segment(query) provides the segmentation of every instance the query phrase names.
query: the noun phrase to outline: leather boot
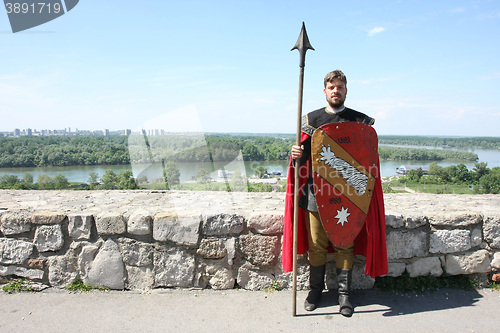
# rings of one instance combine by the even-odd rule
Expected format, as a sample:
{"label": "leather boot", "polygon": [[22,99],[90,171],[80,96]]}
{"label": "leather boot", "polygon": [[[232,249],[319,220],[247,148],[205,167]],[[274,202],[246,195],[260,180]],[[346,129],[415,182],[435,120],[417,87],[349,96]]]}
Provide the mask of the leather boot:
{"label": "leather boot", "polygon": [[353,313],[353,307],[349,300],[349,294],[351,286],[352,274],[352,269],[349,270],[345,269],[339,269],[337,268],[338,290],[339,297],[338,298],[340,309],[340,313],[344,316],[351,317]]}
{"label": "leather boot", "polygon": [[310,291],[304,303],[304,307],[306,311],[311,311],[315,310],[320,301],[322,292],[324,288],[324,281],[325,269],[326,265],[319,266],[310,266]]}

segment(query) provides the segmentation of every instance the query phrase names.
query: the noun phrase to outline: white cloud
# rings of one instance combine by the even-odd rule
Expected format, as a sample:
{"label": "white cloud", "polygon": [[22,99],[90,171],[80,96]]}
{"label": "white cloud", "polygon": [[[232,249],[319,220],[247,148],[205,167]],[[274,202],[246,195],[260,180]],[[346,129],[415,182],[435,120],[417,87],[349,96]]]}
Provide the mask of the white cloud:
{"label": "white cloud", "polygon": [[376,27],[372,29],[368,31],[368,33],[370,37],[382,32],[385,31],[385,28],[381,27]]}

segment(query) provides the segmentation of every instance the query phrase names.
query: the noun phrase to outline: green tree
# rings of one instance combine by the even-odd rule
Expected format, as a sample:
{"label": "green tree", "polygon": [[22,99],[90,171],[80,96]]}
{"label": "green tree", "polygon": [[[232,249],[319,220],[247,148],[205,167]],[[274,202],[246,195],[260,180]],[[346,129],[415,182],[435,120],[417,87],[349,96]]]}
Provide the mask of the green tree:
{"label": "green tree", "polygon": [[20,183],[19,179],[17,176],[13,175],[4,175],[0,177],[0,188],[3,189],[11,189],[15,188],[16,185]]}
{"label": "green tree", "polygon": [[428,174],[431,175],[439,175],[440,171],[442,168],[442,167],[438,165],[436,161],[435,161],[431,163],[430,164],[428,170]]}
{"label": "green tree", "polygon": [[256,168],[254,172],[256,176],[260,179],[262,179],[267,173],[267,169],[265,168],[266,167],[260,166]]}
{"label": "green tree", "polygon": [[25,184],[31,186],[33,185],[34,179],[33,175],[27,172],[23,175],[22,182]]}
{"label": "green tree", "polygon": [[37,181],[37,185],[38,189],[43,190],[53,190],[55,187],[55,183],[54,179],[49,176],[45,174],[41,174],[40,176],[39,174]]}
{"label": "green tree", "polygon": [[262,155],[259,151],[259,150],[254,144],[250,143],[246,143],[242,150],[243,158],[246,161],[257,161],[262,160]]}
{"label": "green tree", "polygon": [[480,191],[481,193],[485,193],[500,194],[500,167],[494,167],[491,171],[491,172],[481,177],[480,182]]}
{"label": "green tree", "polygon": [[199,169],[195,176],[196,181],[200,183],[201,184],[205,184],[210,182],[210,174],[207,170],[203,169]]}
{"label": "green tree", "polygon": [[99,183],[99,177],[97,173],[95,172],[90,172],[88,180],[90,189],[96,189]]}
{"label": "green tree", "polygon": [[490,170],[487,166],[487,163],[485,162],[479,162],[481,163],[476,163],[472,171],[472,173],[471,175],[474,181],[478,182],[482,177],[490,172]]}
{"label": "green tree", "polygon": [[101,189],[105,189],[112,190],[117,189],[117,186],[118,178],[114,171],[113,172],[111,169],[107,169],[101,179],[101,183],[100,187]]}
{"label": "green tree", "polygon": [[423,175],[423,170],[420,168],[416,169],[416,170],[414,169],[410,170],[407,175],[407,179],[412,182],[416,182],[418,183]]}
{"label": "green tree", "polygon": [[118,178],[118,188],[121,189],[137,189],[138,187],[133,175],[132,171],[128,170],[127,170],[120,172],[120,173],[117,178]]}
{"label": "green tree", "polygon": [[466,166],[462,163],[458,165],[457,164],[457,168],[455,177],[454,182],[458,184],[460,184],[469,183],[472,179],[472,177]]}
{"label": "green tree", "polygon": [[165,164],[164,165],[164,169],[163,174],[164,172],[164,177],[167,189],[170,189],[170,186],[175,185],[180,183],[180,172],[173,161],[170,161]]}
{"label": "green tree", "polygon": [[448,183],[452,182],[457,172],[457,167],[454,165],[440,169],[438,176],[442,179],[444,183]]}
{"label": "green tree", "polygon": [[57,189],[67,189],[69,185],[68,179],[63,175],[62,174],[58,174],[54,179],[54,188]]}
{"label": "green tree", "polygon": [[232,192],[244,192],[248,190],[248,182],[242,175],[239,169],[238,169],[236,170],[235,170],[231,178],[230,184],[230,188]]}

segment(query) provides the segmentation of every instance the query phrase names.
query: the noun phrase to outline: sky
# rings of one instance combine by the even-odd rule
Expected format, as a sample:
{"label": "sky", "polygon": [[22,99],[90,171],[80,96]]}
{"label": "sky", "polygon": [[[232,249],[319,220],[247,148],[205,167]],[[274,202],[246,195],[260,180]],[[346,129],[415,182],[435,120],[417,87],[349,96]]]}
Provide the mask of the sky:
{"label": "sky", "polygon": [[166,130],[241,133],[295,133],[298,111],[299,53],[291,50],[297,40],[303,21],[315,51],[307,51],[304,83],[303,114],[327,105],[323,91],[323,78],[330,70],[341,69],[348,78],[347,106],[375,118],[375,130],[383,135],[500,136],[500,1],[477,1],[467,0],[445,1],[410,0],[404,1],[151,1],[120,1],[82,0],[71,11],[52,21],[25,31],[13,33],[6,13],[0,13],[0,132],[18,129],[107,129],[111,130],[153,128]]}

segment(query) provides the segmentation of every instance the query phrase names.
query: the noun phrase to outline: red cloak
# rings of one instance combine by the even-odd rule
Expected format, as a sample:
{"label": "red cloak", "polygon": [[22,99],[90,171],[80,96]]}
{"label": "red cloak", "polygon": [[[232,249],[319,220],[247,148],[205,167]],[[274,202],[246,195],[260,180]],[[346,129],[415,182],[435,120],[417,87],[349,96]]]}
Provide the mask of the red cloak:
{"label": "red cloak", "polygon": [[[357,255],[362,255],[366,257],[365,268],[365,273],[373,277],[387,274],[388,270],[385,224],[385,214],[383,196],[380,173],[378,164],[376,183],[374,188],[374,192],[368,213],[366,222],[364,227],[356,238],[354,244],[354,253]],[[290,159],[288,174],[285,206],[282,251],[282,264],[284,272],[290,272],[293,268],[293,228],[295,172],[292,159]],[[308,242],[307,231],[305,223],[305,211],[299,207],[298,228],[298,254],[304,254],[308,249]],[[310,169],[310,159],[300,167],[299,174],[299,193],[302,193],[302,189],[306,184],[311,168]],[[309,137],[306,133],[301,133],[301,142],[303,142]]]}

